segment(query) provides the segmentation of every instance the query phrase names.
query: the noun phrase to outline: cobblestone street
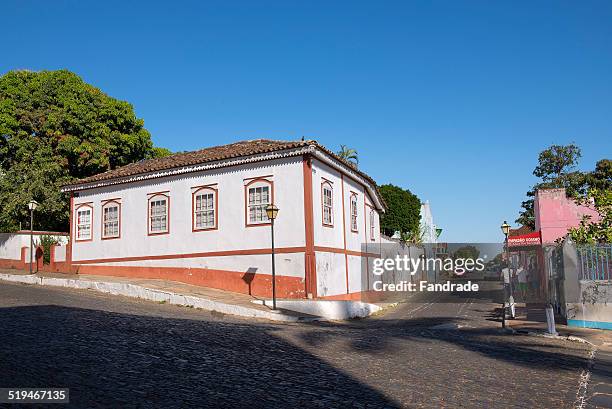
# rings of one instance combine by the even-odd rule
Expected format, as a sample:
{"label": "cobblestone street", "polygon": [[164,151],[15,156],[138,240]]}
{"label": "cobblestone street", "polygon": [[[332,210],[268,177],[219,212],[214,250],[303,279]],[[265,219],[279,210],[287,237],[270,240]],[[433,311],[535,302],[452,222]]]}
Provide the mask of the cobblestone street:
{"label": "cobblestone street", "polygon": [[404,304],[384,315],[345,323],[274,324],[262,321],[245,320],[209,312],[83,291],[0,283],[0,387],[70,387],[70,407],[245,407],[254,408],[287,407],[410,407],[557,408],[572,407],[577,398],[581,373],[587,365],[588,345],[574,342],[499,333],[499,323],[491,319],[492,305],[466,300],[460,303]]}

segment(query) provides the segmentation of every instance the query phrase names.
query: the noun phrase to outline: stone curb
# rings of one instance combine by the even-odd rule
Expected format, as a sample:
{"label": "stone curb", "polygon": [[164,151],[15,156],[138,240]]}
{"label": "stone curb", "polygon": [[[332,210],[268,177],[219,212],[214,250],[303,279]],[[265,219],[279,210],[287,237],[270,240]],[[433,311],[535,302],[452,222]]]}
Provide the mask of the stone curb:
{"label": "stone curb", "polygon": [[70,279],[46,277],[41,277],[33,275],[21,275],[0,273],[0,280],[19,283],[94,290],[100,292],[159,302],[165,302],[169,304],[185,306],[232,315],[244,317],[265,319],[273,321],[290,322],[296,322],[301,321],[301,317],[272,312],[231,304],[223,303],[204,298],[159,290],[152,289],[138,285],[126,283],[106,282],[81,279]]}
{"label": "stone curb", "polygon": [[539,337],[554,339],[565,340],[587,344],[593,347],[596,347],[596,345],[589,341],[583,338],[571,335],[563,336],[565,335],[560,335],[550,334],[546,332],[542,332],[527,330],[520,330],[511,329],[511,334],[518,334]]}

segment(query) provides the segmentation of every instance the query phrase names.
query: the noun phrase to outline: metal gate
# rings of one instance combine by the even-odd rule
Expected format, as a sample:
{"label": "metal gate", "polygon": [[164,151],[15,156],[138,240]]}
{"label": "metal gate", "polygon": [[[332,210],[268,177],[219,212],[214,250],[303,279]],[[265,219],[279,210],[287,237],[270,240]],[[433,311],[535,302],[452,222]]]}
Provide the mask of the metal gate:
{"label": "metal gate", "polygon": [[563,247],[560,245],[546,246],[543,247],[545,260],[545,268],[547,281],[546,296],[546,302],[551,304],[557,313],[564,315],[565,306],[564,293],[564,276],[563,253]]}
{"label": "metal gate", "polygon": [[594,244],[592,245],[581,245],[576,247],[577,254],[578,258],[577,263],[579,278],[582,280],[612,280],[612,245],[608,244]]}

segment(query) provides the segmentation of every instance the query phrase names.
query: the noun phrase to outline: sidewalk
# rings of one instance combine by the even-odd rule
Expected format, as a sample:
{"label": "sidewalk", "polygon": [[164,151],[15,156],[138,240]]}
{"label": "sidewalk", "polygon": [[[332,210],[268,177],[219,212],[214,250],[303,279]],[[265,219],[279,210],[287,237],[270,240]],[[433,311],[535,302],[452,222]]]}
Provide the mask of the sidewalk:
{"label": "sidewalk", "polygon": [[53,286],[81,289],[90,289],[106,293],[144,299],[157,302],[193,307],[238,316],[286,322],[301,322],[317,320],[322,318],[315,316],[296,312],[284,309],[279,309],[279,313],[273,312],[269,307],[252,302],[257,298],[248,295],[229,292],[170,281],[149,279],[135,279],[124,277],[101,276],[77,274],[49,273],[39,273],[31,275],[27,271],[0,269],[0,280],[30,284]]}
{"label": "sidewalk", "polygon": [[[612,408],[612,331],[588,328],[572,327],[562,324],[556,324],[556,330],[560,336],[572,340],[584,340],[593,345],[592,358],[589,368],[584,371],[583,379],[585,383],[585,387],[580,407],[587,408]],[[546,316],[543,305],[534,306],[516,303],[516,319],[505,321],[509,327],[518,332],[546,334],[547,330]]]}
{"label": "sidewalk", "polygon": [[[507,320],[506,323],[509,327],[518,332],[525,332],[546,333],[547,329],[546,314],[545,315],[544,305],[526,305],[523,303],[516,303],[516,319],[512,320]],[[568,326],[563,324],[564,321],[555,315],[556,327],[556,331],[563,337],[575,337],[585,340],[599,348],[612,348],[612,331]]]}

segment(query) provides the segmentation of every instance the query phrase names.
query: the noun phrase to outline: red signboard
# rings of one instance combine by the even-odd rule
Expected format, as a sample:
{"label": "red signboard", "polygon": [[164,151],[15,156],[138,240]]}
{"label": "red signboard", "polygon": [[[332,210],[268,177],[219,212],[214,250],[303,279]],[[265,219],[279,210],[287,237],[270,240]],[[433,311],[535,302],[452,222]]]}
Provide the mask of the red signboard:
{"label": "red signboard", "polygon": [[540,230],[536,232],[530,233],[522,235],[508,237],[508,247],[531,246],[537,246],[541,245],[541,237]]}

